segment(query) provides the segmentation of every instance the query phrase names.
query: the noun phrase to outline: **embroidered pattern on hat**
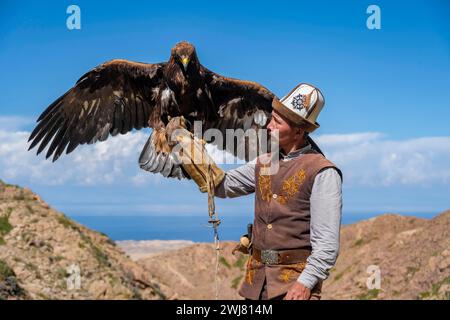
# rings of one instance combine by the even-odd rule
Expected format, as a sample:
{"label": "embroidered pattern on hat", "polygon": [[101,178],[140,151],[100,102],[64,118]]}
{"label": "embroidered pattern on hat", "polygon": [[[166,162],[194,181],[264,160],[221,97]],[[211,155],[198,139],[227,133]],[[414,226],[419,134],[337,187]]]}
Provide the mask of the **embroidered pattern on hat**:
{"label": "embroidered pattern on hat", "polygon": [[299,95],[294,96],[292,101],[291,104],[294,108],[295,109],[300,110],[304,108],[307,108],[306,102],[307,98],[306,95],[301,94],[297,94]]}

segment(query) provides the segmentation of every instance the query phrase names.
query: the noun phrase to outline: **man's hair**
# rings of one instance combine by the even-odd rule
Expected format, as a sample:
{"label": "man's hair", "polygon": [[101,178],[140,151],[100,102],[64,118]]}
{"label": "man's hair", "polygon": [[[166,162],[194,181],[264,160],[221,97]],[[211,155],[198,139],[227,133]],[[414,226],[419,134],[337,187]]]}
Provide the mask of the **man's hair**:
{"label": "man's hair", "polygon": [[307,124],[304,122],[303,122],[299,124],[294,124],[295,127],[298,128],[302,129],[304,132],[305,139],[307,137],[309,133],[306,129],[307,128]]}
{"label": "man's hair", "polygon": [[304,132],[304,137],[305,139],[308,137],[309,133],[310,132],[306,131],[307,126],[306,122],[303,122],[299,124],[294,123],[289,119],[284,116],[285,115],[280,114],[277,110],[273,110],[273,111],[287,122],[292,126],[296,128],[299,128],[303,130]]}

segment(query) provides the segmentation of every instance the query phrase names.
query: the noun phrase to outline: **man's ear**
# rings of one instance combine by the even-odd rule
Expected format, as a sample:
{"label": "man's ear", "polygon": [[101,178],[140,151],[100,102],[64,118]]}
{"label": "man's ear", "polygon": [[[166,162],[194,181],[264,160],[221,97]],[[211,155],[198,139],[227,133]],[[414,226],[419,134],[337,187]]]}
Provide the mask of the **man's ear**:
{"label": "man's ear", "polygon": [[305,132],[304,128],[301,126],[297,126],[295,131],[295,135],[299,137],[302,137]]}

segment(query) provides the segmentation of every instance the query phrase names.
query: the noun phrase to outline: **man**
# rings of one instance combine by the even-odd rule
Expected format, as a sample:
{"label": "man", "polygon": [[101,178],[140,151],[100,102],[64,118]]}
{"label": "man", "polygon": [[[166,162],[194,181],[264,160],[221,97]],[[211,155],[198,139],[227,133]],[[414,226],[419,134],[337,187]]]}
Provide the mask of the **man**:
{"label": "man", "polygon": [[241,196],[255,192],[255,215],[251,243],[252,243],[244,281],[239,291],[240,295],[248,299],[276,299],[297,300],[320,299],[322,281],[326,279],[338,256],[342,203],[341,183],[342,179],[340,170],[321,154],[313,150],[306,140],[307,135],[319,127],[316,120],[325,103],[322,94],[317,88],[308,84],[300,84],[281,100],[274,98],[272,117],[267,127],[271,135],[278,129],[279,153],[279,164],[277,172],[273,174],[266,174],[261,170],[267,167],[267,155],[260,156],[254,161],[233,170],[227,171],[215,191],[216,196],[223,198]]}

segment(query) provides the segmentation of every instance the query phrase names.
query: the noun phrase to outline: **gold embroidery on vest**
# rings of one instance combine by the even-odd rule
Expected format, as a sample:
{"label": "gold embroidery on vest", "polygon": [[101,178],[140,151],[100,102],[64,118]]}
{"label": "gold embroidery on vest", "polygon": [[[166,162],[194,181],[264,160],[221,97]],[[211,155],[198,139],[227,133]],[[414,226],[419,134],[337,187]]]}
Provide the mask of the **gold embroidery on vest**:
{"label": "gold embroidery on vest", "polygon": [[261,263],[254,259],[253,259],[251,255],[247,261],[246,271],[245,280],[248,284],[252,285],[253,283],[253,279],[256,272],[256,269]]}
{"label": "gold embroidery on vest", "polygon": [[306,265],[306,262],[300,262],[295,264],[289,265],[282,269],[278,277],[278,279],[286,283],[298,278],[298,276],[304,269]]}
{"label": "gold embroidery on vest", "polygon": [[291,279],[293,274],[295,275],[294,271],[289,269],[282,269],[282,270],[278,278],[282,281],[286,283],[291,281]]}
{"label": "gold embroidery on vest", "polygon": [[[276,199],[279,203],[284,205],[291,198],[298,192],[301,185],[304,181],[306,177],[306,173],[304,169],[299,169],[294,175],[287,179],[283,181],[282,187],[281,194],[276,197]],[[259,175],[258,184],[262,200],[268,202],[272,199],[273,193],[271,189],[271,182],[270,175],[262,175],[260,169]]]}
{"label": "gold embroidery on vest", "polygon": [[258,183],[262,200],[265,201],[270,201],[271,197],[272,199],[271,184],[270,175],[263,175],[259,174],[259,179]]}

